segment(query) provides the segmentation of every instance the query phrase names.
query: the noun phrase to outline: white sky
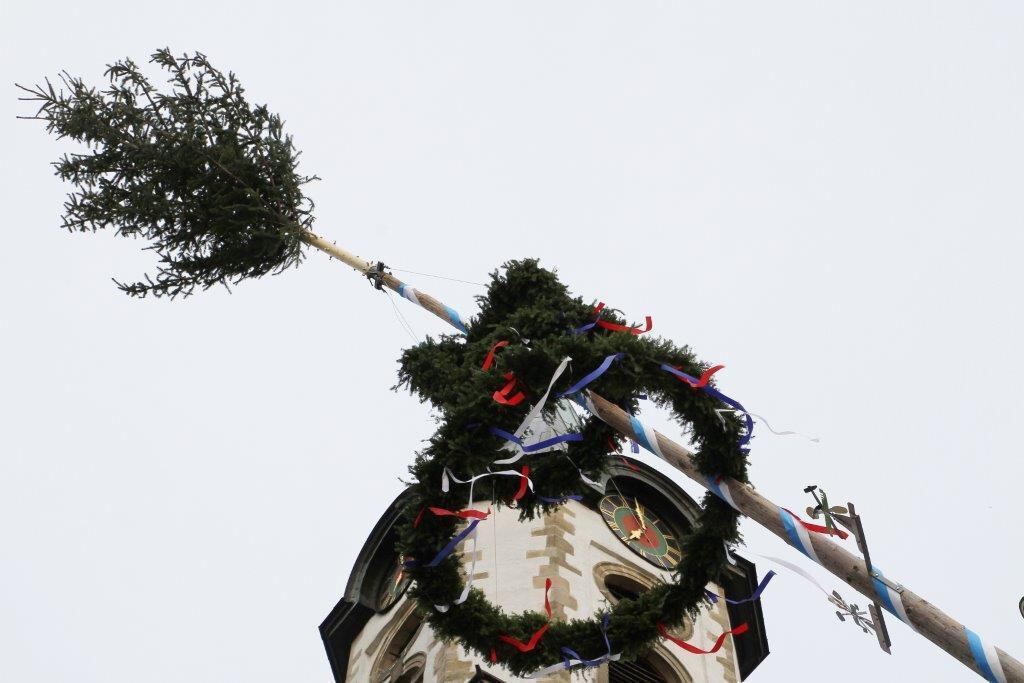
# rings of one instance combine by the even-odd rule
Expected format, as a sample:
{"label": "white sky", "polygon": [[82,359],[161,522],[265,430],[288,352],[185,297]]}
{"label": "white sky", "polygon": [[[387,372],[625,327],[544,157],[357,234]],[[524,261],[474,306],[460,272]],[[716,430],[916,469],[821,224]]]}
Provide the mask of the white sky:
{"label": "white sky", "polygon": [[[864,517],[874,557],[886,572],[1011,653],[1024,656],[1019,492],[1024,330],[1020,321],[1022,239],[1024,6],[1010,2],[795,3],[537,2],[350,3],[66,2],[11,3],[4,12],[0,82],[31,82],[64,68],[98,83],[104,64],[125,55],[141,60],[158,46],[201,51],[240,75],[252,98],[282,113],[304,156],[303,170],[325,178],[314,188],[319,230],[357,252],[402,268],[477,281],[508,257],[539,256],[577,292],[654,321],[656,333],[690,344],[706,360],[725,363],[721,388],[777,424],[823,437],[820,445],[760,433],[752,455],[754,483],[774,502],[799,510],[808,505],[803,486],[818,482],[836,502],[853,500]],[[390,306],[355,275],[314,253],[298,271],[180,302],[128,300],[109,281],[137,277],[152,264],[140,246],[108,235],[67,236],[58,229],[63,189],[46,165],[66,148],[14,114],[29,113],[9,86],[2,111],[6,162],[0,168],[8,241],[0,255],[3,349],[0,444],[0,680],[23,682],[329,681],[330,673],[316,627],[342,592],[354,555],[433,424],[415,398],[391,392],[399,350],[410,343]],[[894,656],[886,656],[799,578],[783,574],[763,598],[772,653],[751,681],[978,680],[957,662],[890,617]],[[470,316],[476,287],[409,275],[408,280]],[[801,556],[752,524],[743,524],[751,550],[802,561]],[[419,335],[446,331],[443,323],[407,305],[402,308]],[[858,601],[837,579],[803,561],[825,584]]]}

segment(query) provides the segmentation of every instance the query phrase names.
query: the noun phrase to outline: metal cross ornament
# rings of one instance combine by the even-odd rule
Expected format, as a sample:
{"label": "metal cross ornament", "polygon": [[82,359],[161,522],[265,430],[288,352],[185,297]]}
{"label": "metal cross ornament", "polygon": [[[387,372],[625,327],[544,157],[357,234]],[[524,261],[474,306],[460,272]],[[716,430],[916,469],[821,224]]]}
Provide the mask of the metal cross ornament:
{"label": "metal cross ornament", "polygon": [[819,515],[823,516],[826,529],[832,534],[836,531],[835,520],[834,515],[848,515],[849,511],[846,507],[838,506],[830,508],[825,491],[812,484],[804,489],[805,493],[811,493],[817,504],[816,506],[807,508],[807,514],[813,519],[818,519]]}
{"label": "metal cross ornament", "polygon": [[828,601],[840,609],[836,611],[836,615],[841,622],[846,622],[845,617],[849,616],[855,624],[861,628],[864,633],[875,633],[876,628],[873,622],[867,618],[867,613],[859,608],[859,606],[853,603],[847,604],[837,591],[833,591]]}
{"label": "metal cross ornament", "polygon": [[[852,502],[848,502],[846,507],[838,506],[830,508],[825,491],[815,485],[810,485],[803,490],[807,493],[811,493],[818,505],[806,508],[808,515],[816,520],[821,514],[824,518],[826,528],[830,533],[836,530],[836,523],[845,528],[855,537],[859,549],[863,556],[867,575],[876,579],[887,587],[902,593],[902,586],[892,583],[873,568],[862,522]],[[871,620],[863,619],[864,611],[858,612],[858,605],[848,605],[833,591],[833,597],[828,600],[840,608],[867,632],[865,625],[869,625],[877,638],[880,648],[885,652],[891,654],[891,642],[885,622],[882,608],[876,598],[868,607]],[[843,613],[836,612],[841,621],[845,621]]]}

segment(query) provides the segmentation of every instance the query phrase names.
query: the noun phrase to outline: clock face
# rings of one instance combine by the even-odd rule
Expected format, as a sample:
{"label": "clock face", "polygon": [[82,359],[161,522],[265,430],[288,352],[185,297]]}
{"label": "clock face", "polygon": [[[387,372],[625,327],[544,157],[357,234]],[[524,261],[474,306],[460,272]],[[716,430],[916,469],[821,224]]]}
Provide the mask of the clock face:
{"label": "clock face", "polygon": [[616,536],[633,551],[657,567],[664,569],[672,569],[678,564],[682,555],[678,540],[670,528],[655,515],[649,511],[636,498],[628,498],[618,495],[608,495],[601,500],[600,509],[605,522]]}
{"label": "clock face", "polygon": [[388,573],[382,586],[378,599],[378,610],[384,612],[394,605],[403,594],[410,583],[410,580],[403,566],[404,558],[400,555],[393,567]]}

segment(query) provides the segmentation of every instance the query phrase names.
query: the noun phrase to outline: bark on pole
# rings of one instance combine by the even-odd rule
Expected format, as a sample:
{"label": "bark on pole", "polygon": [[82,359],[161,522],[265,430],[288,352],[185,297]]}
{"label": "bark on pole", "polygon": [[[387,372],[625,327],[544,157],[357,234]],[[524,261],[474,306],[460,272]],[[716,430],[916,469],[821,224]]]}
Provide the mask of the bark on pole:
{"label": "bark on pole", "polygon": [[[849,552],[821,534],[801,532],[787,512],[745,484],[726,478],[711,479],[696,468],[689,450],[654,430],[642,428],[633,416],[591,391],[586,391],[586,406],[592,413],[624,436],[642,443],[650,442],[653,434],[652,450],[685,475],[725,500],[743,514],[802,552],[852,588],[872,600],[878,598],[888,611],[929,640],[986,679],[995,683],[1024,683],[1024,664],[1002,650],[987,644],[974,633],[926,600],[889,577],[868,576],[863,559]],[[388,273],[377,273],[373,264],[344,250],[311,232],[302,237],[307,243],[325,252],[364,274],[379,278],[379,282],[464,332],[466,326],[456,312],[436,299],[407,285]]]}

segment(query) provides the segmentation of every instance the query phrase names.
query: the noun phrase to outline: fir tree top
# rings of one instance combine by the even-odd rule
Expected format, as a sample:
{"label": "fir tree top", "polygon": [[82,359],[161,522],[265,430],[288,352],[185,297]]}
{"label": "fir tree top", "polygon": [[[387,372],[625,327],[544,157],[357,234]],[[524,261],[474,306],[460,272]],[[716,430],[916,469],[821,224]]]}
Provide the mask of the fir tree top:
{"label": "fir tree top", "polygon": [[41,103],[35,116],[25,117],[46,121],[48,132],[84,144],[87,152],[66,154],[54,164],[57,175],[75,186],[64,205],[63,227],[71,231],[94,231],[110,227],[124,237],[143,237],[160,258],[156,274],[140,282],[116,284],[129,295],[187,296],[195,290],[278,272],[301,261],[302,236],[313,224],[313,203],[303,192],[303,186],[315,178],[298,174],[298,154],[278,115],[248,102],[234,73],[223,74],[201,53],[176,57],[166,47],[152,54],[150,61],[168,74],[169,90],[161,93],[130,58],[110,64],[105,73],[110,85],[100,91],[63,71],[59,77],[62,87],[55,89],[49,80],[32,88],[17,86],[30,95],[21,99]]}

